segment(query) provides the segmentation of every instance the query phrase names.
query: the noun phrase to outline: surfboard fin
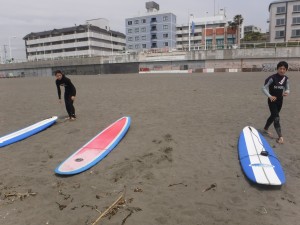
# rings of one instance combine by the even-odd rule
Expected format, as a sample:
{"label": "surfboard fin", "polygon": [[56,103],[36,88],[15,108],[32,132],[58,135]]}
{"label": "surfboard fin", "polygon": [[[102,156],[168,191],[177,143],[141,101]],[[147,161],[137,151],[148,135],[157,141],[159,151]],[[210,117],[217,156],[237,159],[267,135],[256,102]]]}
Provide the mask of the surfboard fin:
{"label": "surfboard fin", "polygon": [[269,152],[267,151],[261,151],[261,153],[259,153],[263,156],[269,156]]}

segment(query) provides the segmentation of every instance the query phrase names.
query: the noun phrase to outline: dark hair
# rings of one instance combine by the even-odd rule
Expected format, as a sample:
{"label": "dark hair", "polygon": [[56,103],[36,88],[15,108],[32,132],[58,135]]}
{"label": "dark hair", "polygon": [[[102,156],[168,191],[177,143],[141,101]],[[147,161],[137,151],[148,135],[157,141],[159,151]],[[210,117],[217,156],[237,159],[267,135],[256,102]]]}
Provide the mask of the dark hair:
{"label": "dark hair", "polygon": [[64,75],[62,71],[60,70],[56,70],[54,73],[55,75],[59,73],[63,75]]}
{"label": "dark hair", "polygon": [[280,67],[284,66],[286,69],[287,71],[288,69],[288,63],[284,61],[280,61],[277,65],[277,69]]}

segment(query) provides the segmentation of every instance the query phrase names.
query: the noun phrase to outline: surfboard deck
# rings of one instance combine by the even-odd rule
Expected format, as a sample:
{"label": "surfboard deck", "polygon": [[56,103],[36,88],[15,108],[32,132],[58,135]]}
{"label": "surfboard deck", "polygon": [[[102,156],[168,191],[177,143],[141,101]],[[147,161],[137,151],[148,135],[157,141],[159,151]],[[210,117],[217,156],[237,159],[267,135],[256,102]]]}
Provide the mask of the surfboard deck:
{"label": "surfboard deck", "polygon": [[57,116],[53,116],[53,117],[43,120],[32,125],[19,130],[12,133],[6,135],[0,138],[0,147],[5,147],[3,146],[9,145],[22,140],[31,136],[49,127],[55,123],[58,117]]}
{"label": "surfboard deck", "polygon": [[263,136],[254,128],[250,126],[245,126],[239,136],[238,149],[240,163],[243,170],[247,178],[251,181],[255,183],[266,185],[281,185],[286,182],[284,172],[281,166],[280,162],[272,148]]}
{"label": "surfboard deck", "polygon": [[102,131],[93,138],[69,157],[56,168],[55,171],[56,174],[65,175],[72,175],[80,173],[90,168],[95,165],[100,161],[113,150],[125,135],[129,129],[131,121],[130,117],[122,117]]}

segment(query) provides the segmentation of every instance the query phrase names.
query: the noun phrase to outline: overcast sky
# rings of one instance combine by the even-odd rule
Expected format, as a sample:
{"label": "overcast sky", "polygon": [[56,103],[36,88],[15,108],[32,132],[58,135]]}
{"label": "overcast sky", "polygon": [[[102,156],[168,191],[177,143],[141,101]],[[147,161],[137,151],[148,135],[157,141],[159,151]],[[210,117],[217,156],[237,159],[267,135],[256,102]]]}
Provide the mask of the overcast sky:
{"label": "overcast sky", "polygon": [[[137,0],[40,0],[0,0],[0,56],[4,57],[4,45],[8,46],[10,39],[12,54],[16,59],[25,59],[25,44],[23,37],[32,32],[37,32],[68,27],[85,23],[86,20],[98,18],[105,18],[109,20],[111,29],[125,33],[125,18],[130,18],[142,13],[146,12],[145,1]],[[224,8],[228,19],[232,19],[236,14],[241,14],[244,19],[244,25],[255,25],[261,28],[264,33],[268,27],[267,21],[269,16],[268,6],[274,0],[254,0],[250,1],[242,0],[156,0],[155,2],[159,4],[161,12],[170,12],[176,15],[178,24],[183,24],[188,22],[188,15],[193,13],[195,17],[204,17],[207,11],[209,16],[213,16],[215,11]],[[9,57],[9,48],[7,47],[6,56]]]}

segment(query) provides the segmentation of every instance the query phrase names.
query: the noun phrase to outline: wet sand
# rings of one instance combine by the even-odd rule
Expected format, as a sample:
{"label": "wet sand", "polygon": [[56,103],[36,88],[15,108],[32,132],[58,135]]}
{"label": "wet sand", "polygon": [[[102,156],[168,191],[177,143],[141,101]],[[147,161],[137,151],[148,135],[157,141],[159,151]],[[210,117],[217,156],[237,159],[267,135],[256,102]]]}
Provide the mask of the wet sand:
{"label": "wet sand", "polygon": [[[121,194],[125,192],[125,203],[116,211],[103,218],[96,224],[115,225],[123,224],[132,225],[176,224],[185,225],[242,224],[247,225],[258,224],[267,225],[298,224],[300,217],[300,155],[299,122],[300,76],[296,73],[288,73],[291,84],[291,95],[285,98],[281,116],[281,121],[285,144],[281,146],[272,139],[268,139],[281,162],[286,176],[287,183],[280,188],[251,184],[245,177],[238,162],[237,145],[239,133],[247,124],[261,130],[269,114],[266,97],[261,93],[261,86],[269,73],[217,73],[213,74],[162,74],[140,75],[136,74],[87,76],[69,76],[76,87],[78,95],[75,104],[78,119],[74,122],[62,120],[67,115],[63,104],[59,105],[53,77],[0,79],[0,136],[32,124],[43,119],[56,115],[60,118],[57,123],[48,129],[27,139],[0,149],[0,225],[39,225],[92,224],[106,208],[110,206]],[[110,124],[123,116],[130,116],[133,122],[126,136],[114,150],[102,161],[90,169],[75,176],[61,177],[54,174],[54,170],[62,161]],[[206,191],[213,183],[214,187]],[[271,131],[276,133],[272,126]]]}

